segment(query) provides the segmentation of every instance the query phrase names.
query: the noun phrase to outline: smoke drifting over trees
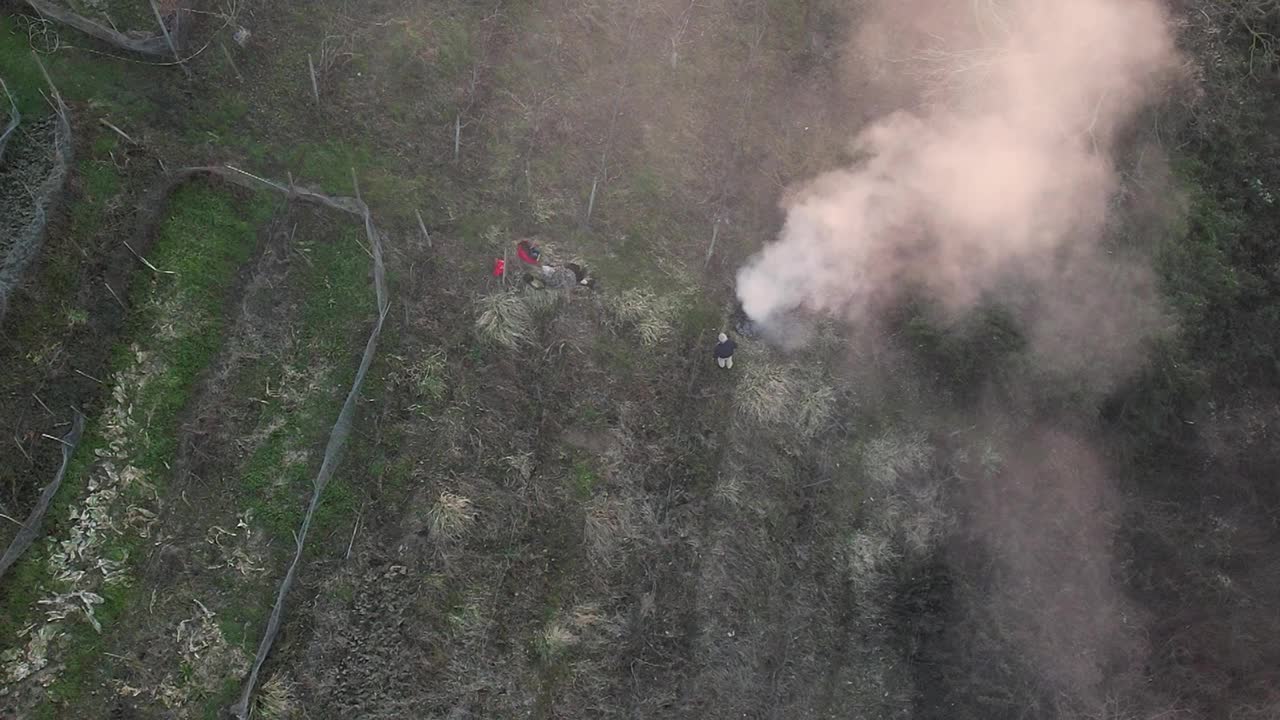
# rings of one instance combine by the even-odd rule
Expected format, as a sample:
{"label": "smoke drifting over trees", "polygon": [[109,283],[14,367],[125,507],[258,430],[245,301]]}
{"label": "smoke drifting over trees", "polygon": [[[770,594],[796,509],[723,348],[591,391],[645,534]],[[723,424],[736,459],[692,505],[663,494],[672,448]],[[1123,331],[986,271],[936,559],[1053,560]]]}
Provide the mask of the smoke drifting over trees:
{"label": "smoke drifting over trees", "polygon": [[[1028,688],[1010,703],[1036,716],[1098,716],[1122,697],[1124,706],[1158,706],[1142,689],[1143,614],[1118,585],[1113,536],[1125,503],[1092,427],[1074,411],[1045,415],[1025,403],[1045,376],[1077,382],[1101,394],[1140,365],[1144,343],[1169,327],[1147,255],[1137,242],[1116,237],[1117,155],[1136,116],[1162,99],[1182,64],[1168,17],[1157,2],[1021,0],[998,4],[914,0],[874,3],[858,18],[848,47],[847,78],[897,108],[872,121],[853,139],[851,164],[810,180],[785,198],[783,231],[738,272],[737,292],[748,315],[776,328],[796,310],[833,316],[862,328],[875,327],[905,301],[921,298],[955,322],[982,305],[996,305],[1013,318],[1028,352],[1026,364],[1007,376],[999,393],[976,387],[977,407],[963,403],[952,411],[986,438],[997,460],[957,461],[959,483],[940,483],[939,496],[962,523],[933,550],[946,560],[955,583],[948,592],[956,619],[924,654],[950,677],[917,678],[920,717],[984,706],[994,711],[976,674],[991,674],[989,692]],[[864,332],[853,345],[885,344],[881,333]],[[919,423],[948,431],[931,409]],[[996,365],[999,357],[978,357],[978,365]]]}
{"label": "smoke drifting over trees", "polygon": [[[861,320],[907,289],[920,290],[954,310],[972,306],[982,295],[1014,277],[1062,303],[1041,303],[1038,321],[1070,327],[1087,293],[1063,292],[1064,285],[1099,284],[1093,276],[1115,273],[1115,259],[1100,262],[1096,252],[1116,185],[1111,150],[1118,131],[1156,95],[1178,60],[1164,14],[1156,3],[1089,0],[1068,3],[1029,0],[977,11],[968,3],[923,2],[881,3],[860,21],[850,48],[852,73],[873,80],[873,87],[906,88],[925,100],[917,110],[895,112],[873,122],[854,139],[855,164],[813,179],[786,201],[787,220],[779,238],[739,272],[738,292],[748,313],[766,323],[797,306]],[[1144,302],[1120,296],[1107,304],[1130,314],[1131,323],[1118,321],[1104,341],[1113,343],[1137,332]],[[1141,267],[1130,267],[1125,285],[1140,293],[1147,285]],[[1056,327],[1038,337],[1062,339]]]}

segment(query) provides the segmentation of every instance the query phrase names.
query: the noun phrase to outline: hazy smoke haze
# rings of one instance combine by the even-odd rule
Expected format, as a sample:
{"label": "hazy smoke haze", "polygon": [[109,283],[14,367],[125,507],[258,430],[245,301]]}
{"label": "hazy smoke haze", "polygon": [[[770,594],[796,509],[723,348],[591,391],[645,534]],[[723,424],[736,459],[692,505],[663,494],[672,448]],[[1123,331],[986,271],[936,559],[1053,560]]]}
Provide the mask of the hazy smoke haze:
{"label": "hazy smoke haze", "polygon": [[[940,0],[876,2],[858,18],[849,51],[851,73],[872,86],[915,97],[915,110],[894,112],[871,123],[853,140],[855,163],[823,175],[792,192],[783,205],[788,216],[779,237],[739,271],[737,287],[746,312],[766,324],[796,307],[860,320],[907,287],[923,291],[949,308],[962,309],[1013,276],[1043,293],[1031,325],[1033,343],[1039,338],[1070,342],[1079,334],[1073,312],[1097,310],[1091,294],[1062,288],[1108,271],[1109,260],[1093,256],[1116,184],[1110,150],[1117,130],[1156,96],[1177,55],[1160,5],[1144,0],[1016,0],[1001,5]],[[1144,294],[1150,285],[1140,270],[1128,269],[1122,284]],[[1132,336],[1133,323],[1116,322],[1113,335]],[[1122,308],[1139,312],[1144,303],[1121,299]]]}

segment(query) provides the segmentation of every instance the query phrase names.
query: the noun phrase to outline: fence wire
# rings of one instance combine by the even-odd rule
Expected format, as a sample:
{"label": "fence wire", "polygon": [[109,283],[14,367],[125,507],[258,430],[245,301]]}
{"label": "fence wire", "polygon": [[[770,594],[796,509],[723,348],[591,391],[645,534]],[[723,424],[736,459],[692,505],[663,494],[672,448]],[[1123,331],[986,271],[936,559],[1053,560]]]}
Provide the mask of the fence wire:
{"label": "fence wire", "polygon": [[[43,17],[60,22],[96,39],[125,50],[150,56],[169,58],[173,53],[168,40],[163,34],[148,36],[137,32],[123,33],[74,12],[58,3],[44,0],[26,0],[27,4]],[[187,15],[185,8],[179,6],[174,15],[174,28],[169,32],[176,44],[182,36],[185,24],[182,19]]]}
{"label": "fence wire", "polygon": [[0,579],[31,545],[39,534],[40,526],[52,500],[63,481],[70,462],[83,434],[85,419],[81,413],[76,413],[72,428],[68,434],[62,438],[63,454],[61,465],[54,478],[43,490],[36,504],[0,559]]}

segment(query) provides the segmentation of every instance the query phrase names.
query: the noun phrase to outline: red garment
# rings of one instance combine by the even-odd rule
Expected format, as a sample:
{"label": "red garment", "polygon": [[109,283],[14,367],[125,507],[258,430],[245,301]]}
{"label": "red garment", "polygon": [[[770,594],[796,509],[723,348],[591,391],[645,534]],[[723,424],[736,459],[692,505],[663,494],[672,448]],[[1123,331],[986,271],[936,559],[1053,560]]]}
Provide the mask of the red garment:
{"label": "red garment", "polygon": [[500,277],[504,275],[505,271],[505,261],[500,258],[495,258],[493,268],[493,277]]}
{"label": "red garment", "polygon": [[516,244],[517,253],[521,260],[529,264],[535,265],[539,264],[538,258],[535,254],[536,250],[528,241],[522,240]]}

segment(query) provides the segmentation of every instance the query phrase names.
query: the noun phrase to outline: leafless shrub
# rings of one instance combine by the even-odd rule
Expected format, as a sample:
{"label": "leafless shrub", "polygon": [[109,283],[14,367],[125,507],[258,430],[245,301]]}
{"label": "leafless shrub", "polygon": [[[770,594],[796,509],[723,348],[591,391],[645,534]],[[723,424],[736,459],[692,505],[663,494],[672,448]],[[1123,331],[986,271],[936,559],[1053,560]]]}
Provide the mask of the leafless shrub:
{"label": "leafless shrub", "polygon": [[1272,71],[1280,67],[1280,39],[1277,35],[1280,30],[1280,0],[1222,0],[1214,3],[1207,3],[1206,16],[1215,11],[1225,13],[1227,17],[1226,25],[1234,25],[1242,28],[1249,38],[1249,73],[1252,77],[1257,70]]}
{"label": "leafless shrub", "polygon": [[256,700],[256,717],[262,720],[293,720],[300,717],[300,710],[295,697],[295,685],[284,674],[275,674],[264,683]]}
{"label": "leafless shrub", "polygon": [[322,79],[328,76],[331,72],[355,57],[352,48],[352,38],[348,35],[329,34],[322,41],[317,64],[317,70]]}
{"label": "leafless shrub", "polygon": [[577,638],[569,627],[561,621],[557,620],[552,622],[544,629],[539,638],[536,646],[537,652],[544,662],[553,662],[561,658],[576,642]]}

